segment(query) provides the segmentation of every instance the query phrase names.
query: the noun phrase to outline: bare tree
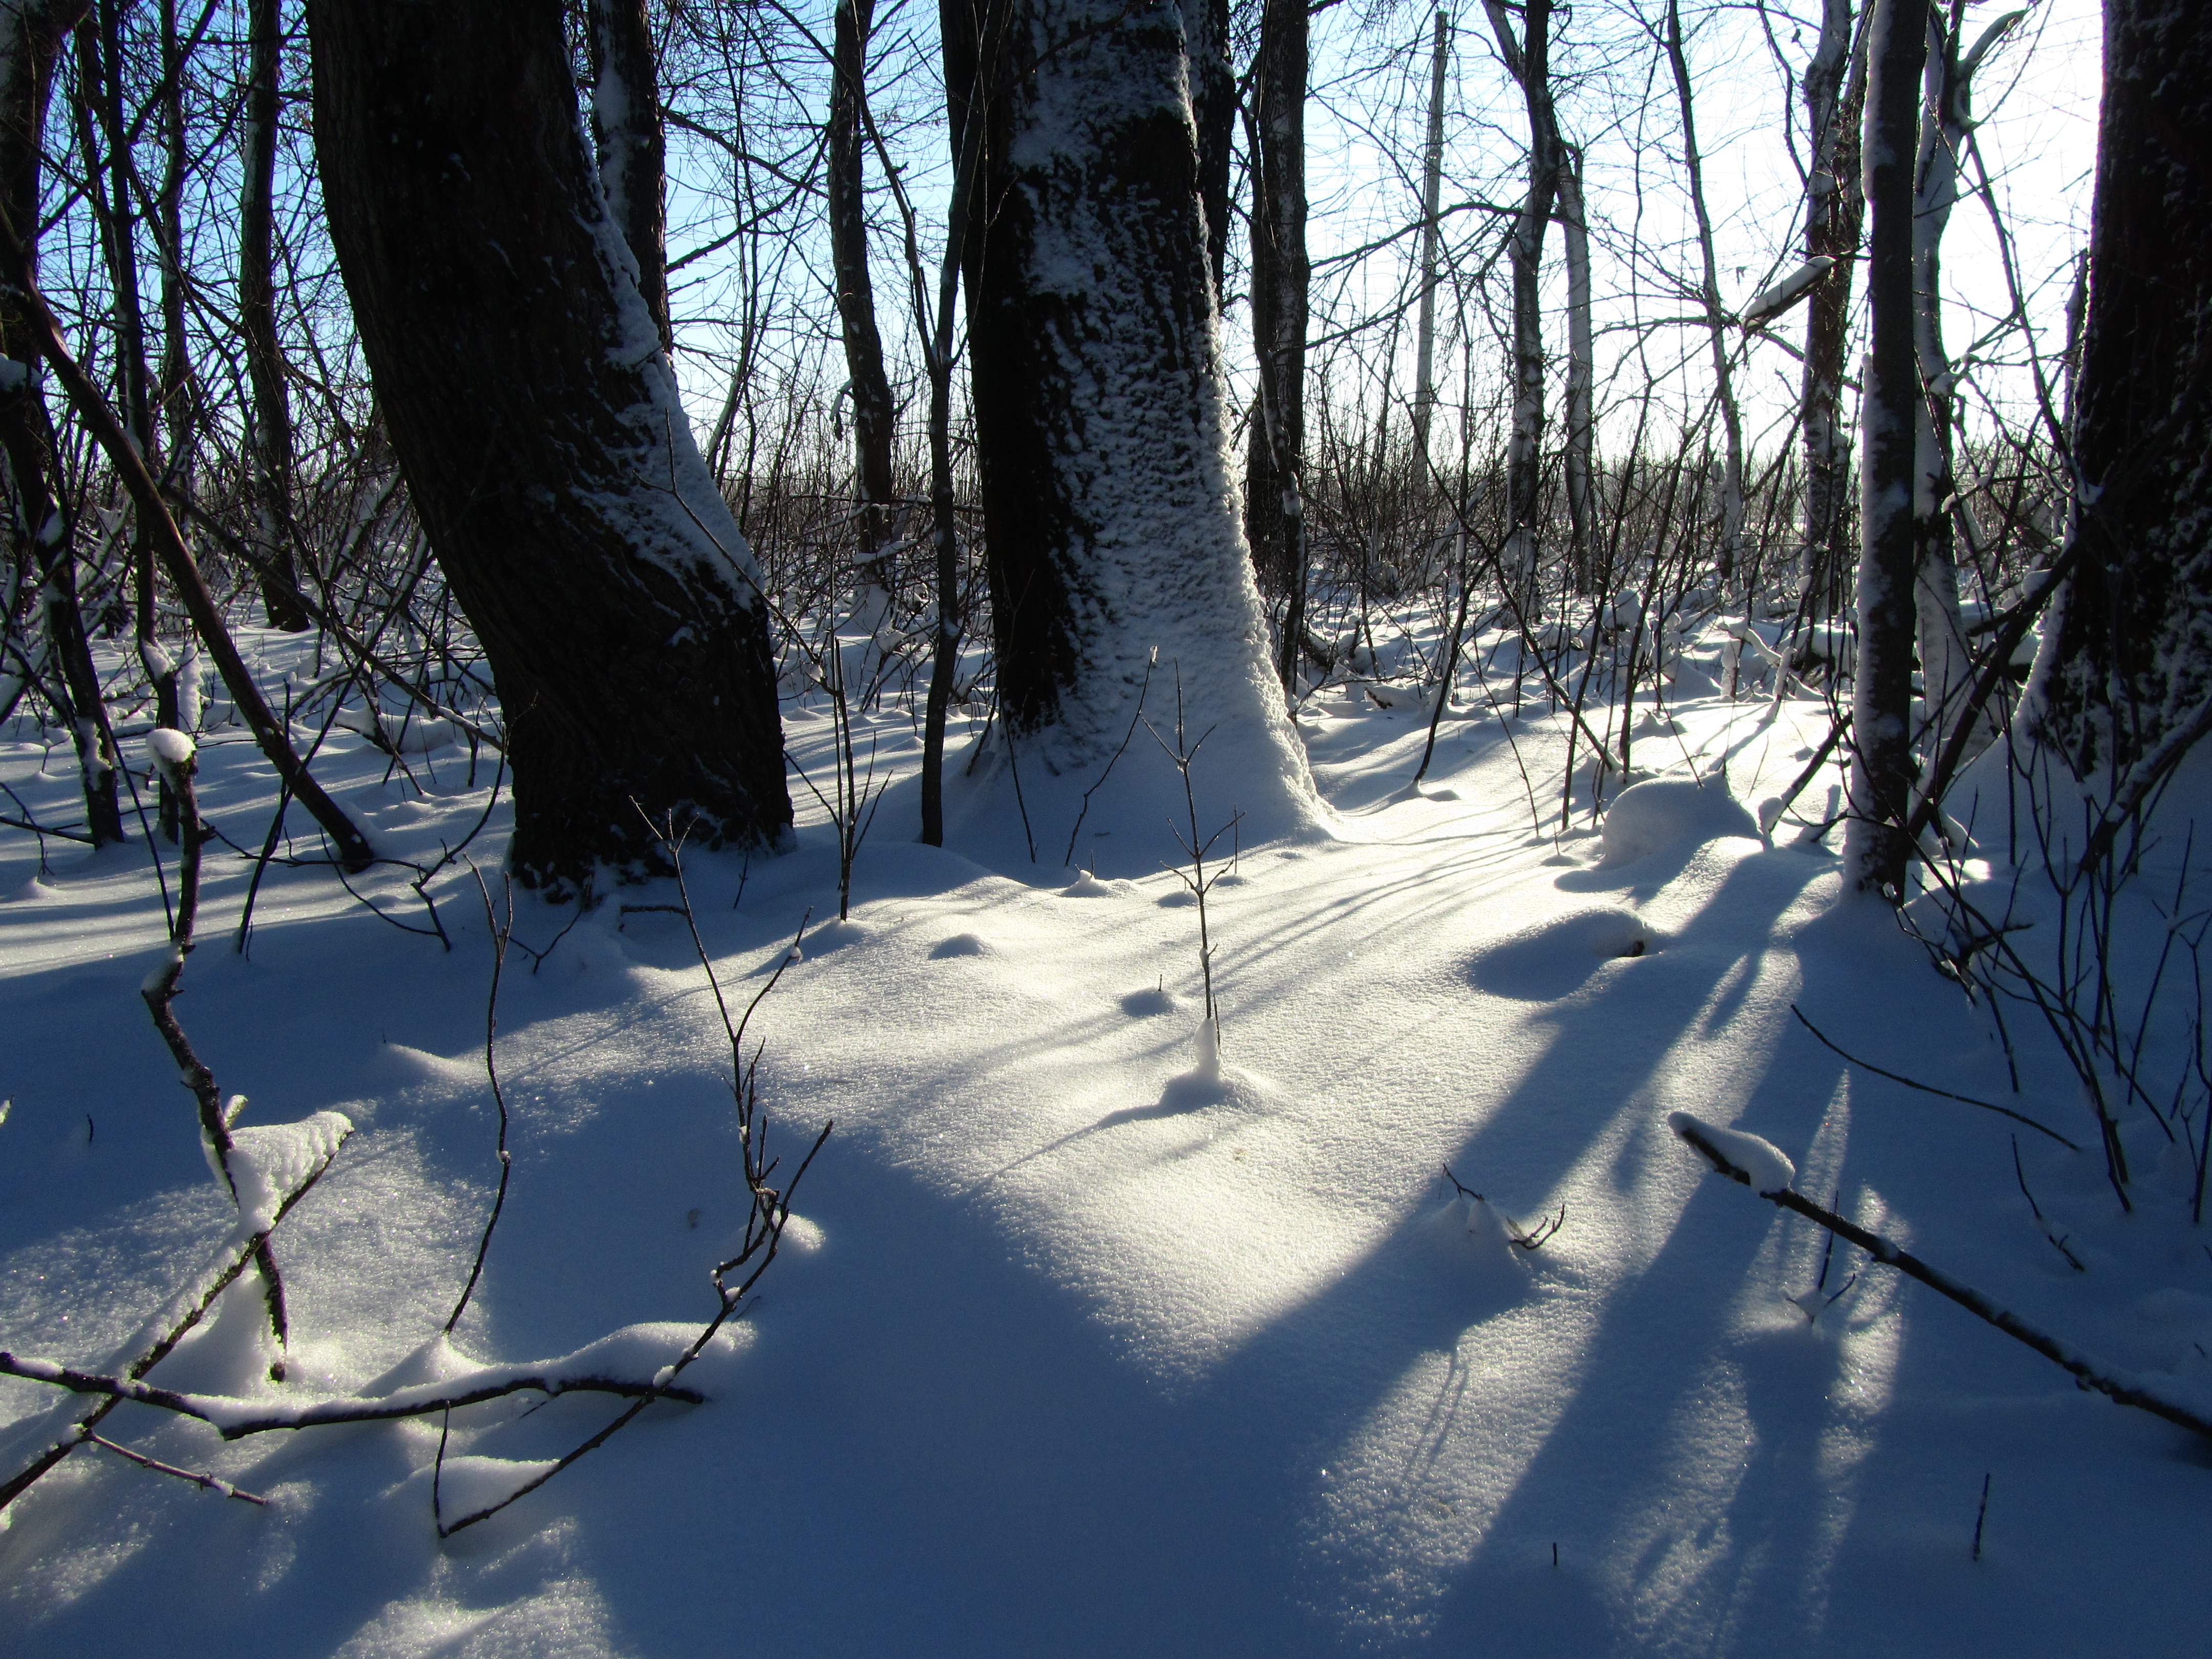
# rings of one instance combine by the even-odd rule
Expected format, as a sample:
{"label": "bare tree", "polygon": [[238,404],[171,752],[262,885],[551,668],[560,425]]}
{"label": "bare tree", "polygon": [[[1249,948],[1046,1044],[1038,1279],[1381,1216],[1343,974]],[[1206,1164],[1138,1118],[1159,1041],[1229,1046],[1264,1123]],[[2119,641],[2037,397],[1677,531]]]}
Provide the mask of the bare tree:
{"label": "bare tree", "polygon": [[1802,84],[1811,148],[1806,175],[1804,251],[1808,262],[1830,261],[1814,283],[1808,297],[1800,404],[1805,457],[1803,609],[1809,617],[1826,617],[1833,606],[1846,562],[1850,443],[1840,412],[1851,292],[1866,202],[1860,173],[1861,125],[1867,83],[1863,39],[1856,49],[1852,0],[1823,0],[1820,33]]}
{"label": "bare tree", "polygon": [[76,745],[91,838],[96,847],[124,840],[112,735],[78,602],[73,523],[56,465],[48,412],[29,365],[37,361],[36,324],[21,290],[35,288],[44,135],[56,63],[63,43],[88,9],[87,0],[7,0],[0,5],[0,213],[5,216],[11,279],[0,295],[0,439],[15,489],[21,562],[34,568],[40,586],[49,656],[47,684]]}
{"label": "bare tree", "polygon": [[592,126],[607,210],[636,265],[636,288],[655,324],[664,350],[673,347],[665,252],[665,142],[649,0],[589,0],[589,40],[593,72]]}
{"label": "bare tree", "polygon": [[1306,242],[1304,117],[1309,69],[1309,34],[1305,0],[1269,0],[1263,12],[1253,84],[1250,139],[1254,200],[1251,218],[1252,310],[1258,368],[1257,421],[1248,450],[1246,519],[1256,574],[1264,587],[1285,600],[1276,668],[1286,696],[1295,696],[1305,632],[1309,557],[1304,516],[1305,371],[1310,270]]}
{"label": "bare tree", "polygon": [[522,879],[561,896],[586,886],[601,864],[621,874],[659,868],[662,854],[645,821],[678,817],[705,843],[776,844],[791,822],[759,571],[696,451],[631,258],[585,153],[558,5],[521,0],[398,7],[368,0],[317,0],[310,6],[318,154],[331,234],[394,448],[447,580],[484,646],[507,714],[517,824],[509,860]]}
{"label": "bare tree", "polygon": [[870,580],[880,586],[889,579],[879,565],[890,536],[896,492],[891,464],[896,409],[885,370],[869,270],[864,173],[867,52],[874,0],[838,0],[834,21],[833,85],[827,131],[827,206],[833,270],[853,417],[855,465],[860,500],[858,545]]}
{"label": "bare tree", "polygon": [[2212,129],[2212,18],[2186,0],[2109,0],[2106,9],[2105,82],[2089,263],[2090,285],[2074,430],[2079,553],[2042,672],[2048,732],[2081,776],[2099,781],[2131,808],[2212,726],[2212,476],[2204,461],[2212,450],[2212,185],[2208,185],[2200,135]]}
{"label": "bare tree", "polygon": [[1921,395],[1915,337],[1913,217],[1920,88],[1927,40],[1928,0],[1876,0],[1870,28],[1865,189],[1872,219],[1867,260],[1871,337],[1863,415],[1861,556],[1857,578],[1858,639],[1852,717],[1853,749],[1844,874],[1848,887],[1903,897],[1911,843],[1905,830],[1915,775],[1911,727],[1916,556],[1913,496]]}

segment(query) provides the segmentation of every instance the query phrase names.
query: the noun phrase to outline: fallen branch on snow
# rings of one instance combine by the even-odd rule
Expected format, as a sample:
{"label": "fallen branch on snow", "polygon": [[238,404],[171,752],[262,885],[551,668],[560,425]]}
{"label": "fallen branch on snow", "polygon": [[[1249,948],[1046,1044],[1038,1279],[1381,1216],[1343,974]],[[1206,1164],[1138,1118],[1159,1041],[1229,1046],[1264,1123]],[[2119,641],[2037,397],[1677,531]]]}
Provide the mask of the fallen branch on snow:
{"label": "fallen branch on snow", "polygon": [[[1780,1207],[1802,1216],[1864,1250],[1872,1258],[1918,1280],[2066,1370],[2085,1388],[2102,1393],[2120,1404],[2145,1410],[2208,1439],[2212,1439],[2212,1419],[2154,1394],[2125,1373],[2104,1364],[2040,1330],[1972,1289],[1886,1239],[1806,1199],[1785,1185],[1766,1188],[1729,1155],[1732,1141],[1756,1139],[1705,1124],[1686,1112],[1669,1113],[1668,1127],[1706,1158],[1716,1171],[1759,1190],[1759,1195]],[[1758,1142],[1784,1170],[1790,1166],[1777,1150]]]}

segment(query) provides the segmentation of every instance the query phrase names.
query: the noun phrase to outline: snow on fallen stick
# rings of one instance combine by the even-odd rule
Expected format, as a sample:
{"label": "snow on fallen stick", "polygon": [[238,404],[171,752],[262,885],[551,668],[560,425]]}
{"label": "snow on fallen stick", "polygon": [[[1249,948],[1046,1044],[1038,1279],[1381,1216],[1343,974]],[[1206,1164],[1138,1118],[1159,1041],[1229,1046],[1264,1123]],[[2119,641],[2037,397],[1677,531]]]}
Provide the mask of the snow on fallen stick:
{"label": "snow on fallen stick", "polygon": [[1712,1126],[1686,1111],[1670,1111],[1666,1121],[1670,1130],[1707,1157],[1718,1171],[1744,1182],[1764,1196],[1788,1190],[1794,1185],[1795,1171],[1793,1162],[1773,1144],[1749,1133]]}
{"label": "snow on fallen stick", "polygon": [[[707,1397],[696,1389],[671,1384],[667,1373],[697,1339],[696,1326],[661,1322],[629,1326],[560,1358],[516,1364],[480,1366],[435,1382],[399,1389],[380,1396],[322,1395],[279,1402],[233,1396],[181,1393],[124,1378],[85,1373],[49,1360],[0,1352],[0,1372],[81,1393],[109,1395],[206,1421],[228,1440],[270,1431],[423,1416],[520,1392],[607,1394],[629,1397],[653,1395],[696,1405]],[[722,1330],[708,1341],[692,1367],[725,1375],[740,1349],[734,1334]]]}

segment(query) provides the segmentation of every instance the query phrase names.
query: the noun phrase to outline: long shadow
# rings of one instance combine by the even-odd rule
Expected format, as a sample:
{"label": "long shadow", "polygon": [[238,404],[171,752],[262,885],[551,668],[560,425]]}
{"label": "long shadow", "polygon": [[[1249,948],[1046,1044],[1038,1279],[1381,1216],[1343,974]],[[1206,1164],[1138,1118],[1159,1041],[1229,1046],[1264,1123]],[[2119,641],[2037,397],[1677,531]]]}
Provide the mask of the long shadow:
{"label": "long shadow", "polygon": [[[1702,910],[1657,952],[1607,964],[1551,1019],[1554,1036],[1543,1055],[1468,1135],[1449,1160],[1463,1177],[1532,1206],[1634,1112],[1650,1121],[1629,1126],[1606,1176],[1623,1195],[1641,1185],[1645,1161],[1680,1152],[1646,1098],[1678,1040],[1696,1030],[1714,1000],[1741,994],[1778,916],[1824,866],[1764,855],[1738,863]],[[1270,1324],[1203,1385],[1218,1400],[1297,1395],[1310,1439],[1293,1452],[1314,1469],[1331,1463],[1419,1361],[1458,1350],[1470,1326],[1468,1297],[1451,1286],[1411,1215],[1354,1266]],[[1551,1440],[1579,1446],[1585,1421],[1596,1424],[1605,1448],[1589,1478],[1610,1484],[1650,1457],[1654,1413],[1663,1421],[1722,1338],[1727,1302],[1769,1221],[1758,1206],[1744,1206],[1731,1230],[1674,1234],[1636,1288],[1603,1310],[1589,1359],[1559,1385],[1577,1391]],[[1776,1031],[1775,1054],[1741,1064],[1725,1088],[1729,1101],[1698,1103],[1724,1118],[1759,1091],[1742,1125],[1802,1147],[1815,1129],[1837,1072],[1814,1059],[1817,1046],[1796,1031]],[[1649,861],[1620,872],[1618,887],[1656,888],[1679,871],[1680,861]],[[1786,1054],[1793,1084],[1779,1096],[1759,1087]],[[1677,1316],[1683,1305],[1712,1310],[1697,1330],[1684,1332]]]}

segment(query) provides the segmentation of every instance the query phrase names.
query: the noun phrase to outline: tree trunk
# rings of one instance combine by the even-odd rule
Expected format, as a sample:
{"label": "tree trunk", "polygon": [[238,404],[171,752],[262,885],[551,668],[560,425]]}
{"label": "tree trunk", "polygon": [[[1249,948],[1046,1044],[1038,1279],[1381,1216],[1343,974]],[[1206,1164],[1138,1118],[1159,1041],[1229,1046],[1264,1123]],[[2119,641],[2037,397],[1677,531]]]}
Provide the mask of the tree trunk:
{"label": "tree trunk", "polygon": [[752,558],[697,453],[653,320],[583,147],[557,0],[466,0],[461,3],[313,0],[309,9],[319,158],[331,229],[383,414],[414,501],[453,592],[485,647],[507,715],[517,817],[510,861],[522,880],[565,896],[607,864],[619,878],[659,868],[659,848],[647,823],[673,817],[705,843],[779,844],[790,826],[764,598]]}
{"label": "tree trunk", "polygon": [[606,211],[635,264],[635,279],[665,351],[674,347],[666,270],[665,203],[665,133],[658,96],[658,70],[647,0],[589,0],[589,37],[594,76],[592,125]]}
{"label": "tree trunk", "polygon": [[1559,210],[1568,287],[1569,362],[1566,390],[1565,475],[1573,555],[1577,571],[1586,585],[1598,580],[1592,556],[1592,541],[1596,527],[1594,472],[1594,301],[1586,206],[1582,188],[1582,158],[1579,150],[1561,143],[1558,176]]}
{"label": "tree trunk", "polygon": [[249,52],[244,184],[240,221],[240,297],[241,329],[252,397],[250,438],[256,550],[264,564],[261,588],[270,626],[287,631],[304,631],[310,623],[299,600],[290,495],[293,469],[293,428],[275,312],[274,179],[281,82],[283,33],[279,0],[252,0],[248,15]]}
{"label": "tree trunk", "polygon": [[1169,4],[1133,13],[1115,0],[992,0],[973,9],[954,0],[944,18],[956,147],[980,121],[981,166],[965,246],[973,389],[1002,720],[1012,734],[1043,734],[1033,749],[1048,774],[1105,761],[1126,738],[1156,649],[1162,684],[1174,662],[1198,722],[1222,728],[1208,757],[1266,757],[1243,807],[1270,834],[1310,811],[1310,781],[1288,732],[1228,477],[1214,310],[1182,14]]}
{"label": "tree trunk", "polygon": [[2105,84],[2090,250],[2090,290],[2076,398],[2075,455],[2081,486],[2075,533],[2083,554],[2067,592],[2042,679],[2046,732],[2081,776],[2114,787],[2194,725],[2212,698],[2212,183],[2207,180],[2204,135],[2212,131],[2212,15],[2190,0],[2106,0]]}
{"label": "tree trunk", "polygon": [[1721,295],[1714,237],[1703,187],[1702,160],[1696,136],[1693,96],[1678,0],[1668,0],[1665,46],[1675,86],[1683,137],[1685,165],[1701,262],[1701,298],[1705,313],[1715,380],[1714,393],[1723,426],[1723,459],[1717,574],[1723,589],[1735,579],[1744,517],[1743,453],[1741,413],[1734,393],[1730,318]]}
{"label": "tree trunk", "polygon": [[[162,353],[155,394],[173,486],[185,497],[191,495],[195,406],[193,379],[185,319],[186,275],[184,267],[182,201],[188,164],[184,128],[185,51],[177,29],[176,0],[160,0],[162,81],[160,111],[163,162],[155,216],[161,264]],[[149,536],[141,572],[140,642],[142,660],[155,693],[155,719],[162,726],[186,730],[198,722],[198,702],[188,714],[180,695],[179,670],[159,641],[156,562]],[[161,832],[173,842],[180,838],[178,795],[165,775],[160,783]]]}
{"label": "tree trunk", "polygon": [[1865,191],[1872,212],[1868,278],[1871,338],[1863,405],[1861,552],[1856,586],[1858,626],[1844,872],[1848,889],[1903,896],[1910,842],[1905,828],[1915,775],[1910,730],[1916,568],[1913,504],[1920,392],[1915,343],[1913,233],[1914,178],[1920,83],[1926,47],[1927,0],[1876,0],[1870,33]]}
{"label": "tree trunk", "polygon": [[1434,331],[1436,289],[1438,280],[1442,172],[1443,151],[1443,106],[1448,70],[1451,23],[1441,7],[1435,14],[1432,35],[1430,94],[1424,167],[1423,217],[1416,337],[1415,380],[1412,416],[1415,464],[1424,489],[1428,483],[1430,463],[1429,441],[1436,397],[1434,381]]}
{"label": "tree trunk", "polygon": [[1230,53],[1230,0],[1184,0],[1183,14],[1188,34],[1189,82],[1198,154],[1198,190],[1206,220],[1207,256],[1217,313],[1221,309],[1231,212],[1231,180],[1238,94]]}
{"label": "tree trunk", "polygon": [[1297,666],[1303,656],[1309,559],[1304,512],[1304,372],[1309,317],[1310,264],[1307,252],[1304,122],[1309,71],[1309,28],[1304,0],[1270,0],[1264,11],[1254,86],[1252,254],[1255,341],[1259,386],[1257,413],[1249,440],[1246,512],[1255,571],[1265,591],[1281,597],[1285,605],[1276,669],[1286,696],[1295,698]]}
{"label": "tree trunk", "polygon": [[[35,571],[42,591],[44,618],[64,706],[57,711],[71,727],[86,805],[88,829],[96,847],[124,841],[112,738],[76,596],[73,525],[64,503],[44,399],[31,367],[38,357],[24,299],[0,286],[0,352],[9,361],[0,371],[0,440],[15,486],[23,561]],[[88,9],[88,0],[26,0],[0,7],[0,204],[26,283],[35,280],[42,149],[54,69],[62,45]]]}
{"label": "tree trunk", "polygon": [[851,392],[859,495],[859,548],[866,580],[884,588],[890,579],[881,563],[891,538],[896,495],[892,468],[895,406],[884,368],[869,269],[863,161],[867,142],[864,119],[867,47],[874,0],[839,0],[835,15],[834,79],[827,136],[827,210],[840,324]]}
{"label": "tree trunk", "polygon": [[1807,179],[1805,251],[1808,259],[1826,257],[1835,261],[1810,290],[1801,390],[1801,416],[1807,465],[1804,512],[1804,611],[1812,617],[1826,617],[1840,601],[1849,531],[1850,447],[1840,416],[1852,283],[1866,203],[1860,173],[1861,125],[1867,83],[1864,52],[1853,50],[1852,0],[1825,0],[1820,36],[1804,81],[1812,157]]}
{"label": "tree trunk", "polygon": [[1516,601],[1523,620],[1534,623],[1541,613],[1540,573],[1540,449],[1544,415],[1544,362],[1540,285],[1544,237],[1557,191],[1558,143],[1548,78],[1548,28],[1553,9],[1549,0],[1527,0],[1522,37],[1516,40],[1502,0],[1485,0],[1507,70],[1522,89],[1530,130],[1525,198],[1510,245],[1513,301],[1512,410],[1507,454],[1507,532],[1504,566],[1522,589]]}

